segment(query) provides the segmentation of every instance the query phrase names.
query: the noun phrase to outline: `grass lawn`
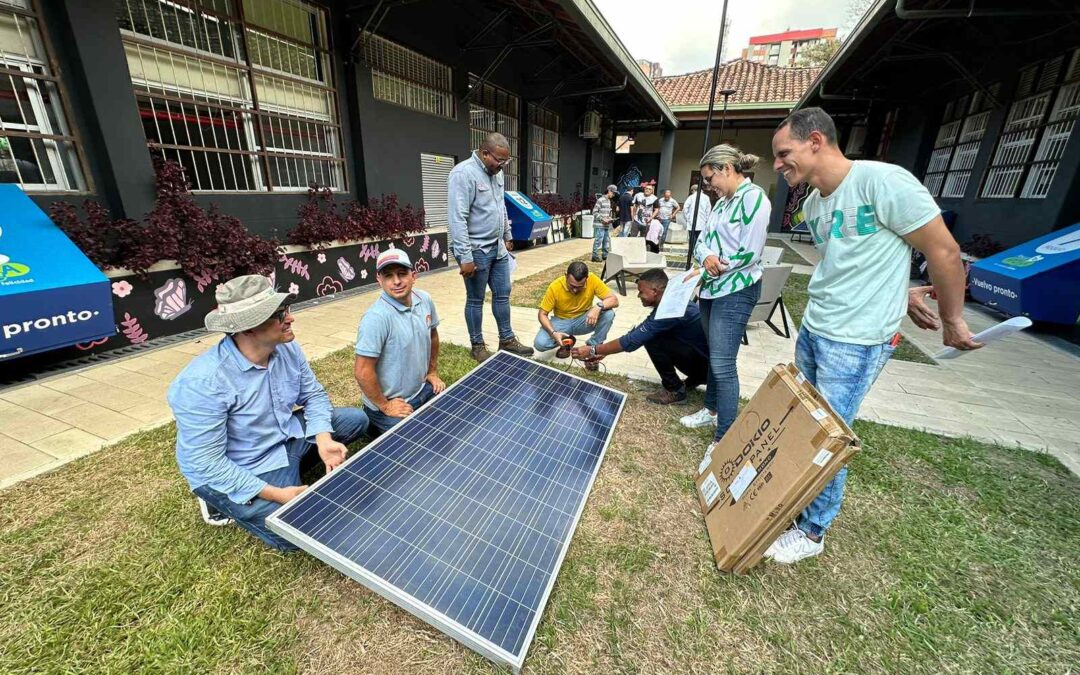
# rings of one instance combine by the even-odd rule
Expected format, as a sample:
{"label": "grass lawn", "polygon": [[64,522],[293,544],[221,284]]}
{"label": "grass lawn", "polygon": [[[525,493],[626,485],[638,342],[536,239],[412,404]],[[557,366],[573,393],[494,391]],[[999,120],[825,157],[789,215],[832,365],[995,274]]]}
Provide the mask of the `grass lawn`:
{"label": "grass lawn", "polygon": [[[576,260],[586,263],[592,273],[601,275],[604,263],[591,261],[591,255],[587,254],[576,259],[564,262],[537,273],[528,276],[513,283],[510,299],[511,305],[533,308],[537,308],[544,295],[549,284],[557,278],[565,276],[567,267]],[[485,298],[490,302],[490,291]]]}
{"label": "grass lawn", "polygon": [[[855,425],[867,449],[853,460],[845,505],[822,556],[790,569],[766,563],[742,578],[716,571],[693,493],[692,473],[709,435],[684,429],[676,421],[689,407],[657,408],[644,402],[644,392],[623,377],[597,376],[631,395],[529,654],[527,669],[533,673],[596,672],[1068,672],[1080,662],[1080,580],[1075,558],[1080,547],[1080,482],[1050,456],[860,422]],[[0,672],[260,672],[483,673],[495,670],[488,662],[305,554],[278,554],[234,527],[205,527],[173,459],[174,429],[171,425],[139,436],[4,491],[0,514]],[[349,349],[318,361],[316,369],[337,405],[356,402]],[[472,365],[464,349],[444,344],[442,375],[450,382]]]}

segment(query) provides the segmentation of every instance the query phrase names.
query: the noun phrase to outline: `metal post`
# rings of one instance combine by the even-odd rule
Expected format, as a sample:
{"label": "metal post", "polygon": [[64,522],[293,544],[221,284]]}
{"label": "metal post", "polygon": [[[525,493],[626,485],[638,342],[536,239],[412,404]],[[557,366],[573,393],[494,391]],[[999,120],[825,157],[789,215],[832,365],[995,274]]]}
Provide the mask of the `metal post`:
{"label": "metal post", "polygon": [[724,98],[724,103],[721,120],[720,131],[720,141],[722,144],[727,110],[729,96],[736,91],[732,89],[721,91]]}
{"label": "metal post", "polygon": [[[722,8],[722,14],[717,47],[711,81],[709,103],[705,129],[703,148],[703,156],[709,147],[709,135],[711,127],[711,120],[714,109],[716,89],[724,39],[724,31],[728,0],[724,0]],[[691,267],[693,256],[693,251],[689,244],[692,233],[696,230],[700,208],[700,200],[703,193],[704,185],[703,177],[699,171],[698,192],[698,197],[695,203],[694,211],[687,235],[688,246],[687,261],[687,270]]]}

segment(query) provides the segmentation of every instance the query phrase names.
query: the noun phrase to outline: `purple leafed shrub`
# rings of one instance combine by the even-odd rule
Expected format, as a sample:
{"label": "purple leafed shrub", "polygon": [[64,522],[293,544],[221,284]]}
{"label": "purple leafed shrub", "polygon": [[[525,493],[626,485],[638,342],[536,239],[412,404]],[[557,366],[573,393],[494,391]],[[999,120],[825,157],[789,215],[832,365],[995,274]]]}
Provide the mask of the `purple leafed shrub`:
{"label": "purple leafed shrub", "polygon": [[421,232],[425,229],[424,212],[409,205],[400,208],[396,195],[392,194],[372,199],[366,205],[354,200],[345,204],[342,210],[333,199],[333,193],[327,188],[314,186],[309,189],[308,200],[298,210],[298,225],[289,233],[288,240],[290,244],[306,246],[314,250],[321,250],[334,240],[390,239]]}

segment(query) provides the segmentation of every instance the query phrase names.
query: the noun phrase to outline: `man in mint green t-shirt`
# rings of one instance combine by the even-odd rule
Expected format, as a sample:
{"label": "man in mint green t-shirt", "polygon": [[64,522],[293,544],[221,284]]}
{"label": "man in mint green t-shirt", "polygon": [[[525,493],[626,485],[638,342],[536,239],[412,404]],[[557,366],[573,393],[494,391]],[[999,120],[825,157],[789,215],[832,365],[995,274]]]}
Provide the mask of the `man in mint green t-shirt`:
{"label": "man in mint green t-shirt", "polygon": [[[795,111],[779,126],[773,137],[774,167],[791,186],[806,181],[812,189],[801,209],[822,258],[809,283],[809,298],[796,346],[796,365],[848,424],[852,423],[862,401],[898,343],[900,323],[908,304],[908,272],[912,246],[925,254],[938,298],[944,345],[964,350],[979,348],[962,316],[965,279],[959,248],[943,222],[938,207],[926,189],[904,168],[880,162],[848,160],[839,149],[834,122],[824,110],[815,107]],[[797,519],[796,527],[780,536],[765,554],[778,562],[790,564],[823,552],[825,532],[840,511],[847,471],[844,467]],[[924,319],[916,323],[930,328]]]}

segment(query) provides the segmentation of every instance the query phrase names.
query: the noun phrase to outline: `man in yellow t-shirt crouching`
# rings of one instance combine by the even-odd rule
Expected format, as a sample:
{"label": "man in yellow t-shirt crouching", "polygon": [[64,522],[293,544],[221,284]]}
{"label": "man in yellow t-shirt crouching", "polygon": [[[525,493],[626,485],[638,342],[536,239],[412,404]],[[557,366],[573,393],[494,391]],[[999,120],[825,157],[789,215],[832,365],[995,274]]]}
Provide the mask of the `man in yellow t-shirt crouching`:
{"label": "man in yellow t-shirt crouching", "polygon": [[[539,305],[538,318],[541,327],[534,341],[534,347],[539,353],[558,348],[556,358],[566,358],[570,356],[570,346],[563,345],[568,336],[591,335],[586,344],[594,345],[603,343],[614,320],[614,308],[618,306],[618,298],[596,274],[591,273],[584,262],[576,261],[568,266],[566,275],[553,281],[548,287]],[[596,362],[585,362],[586,369],[595,371],[598,367]]]}

